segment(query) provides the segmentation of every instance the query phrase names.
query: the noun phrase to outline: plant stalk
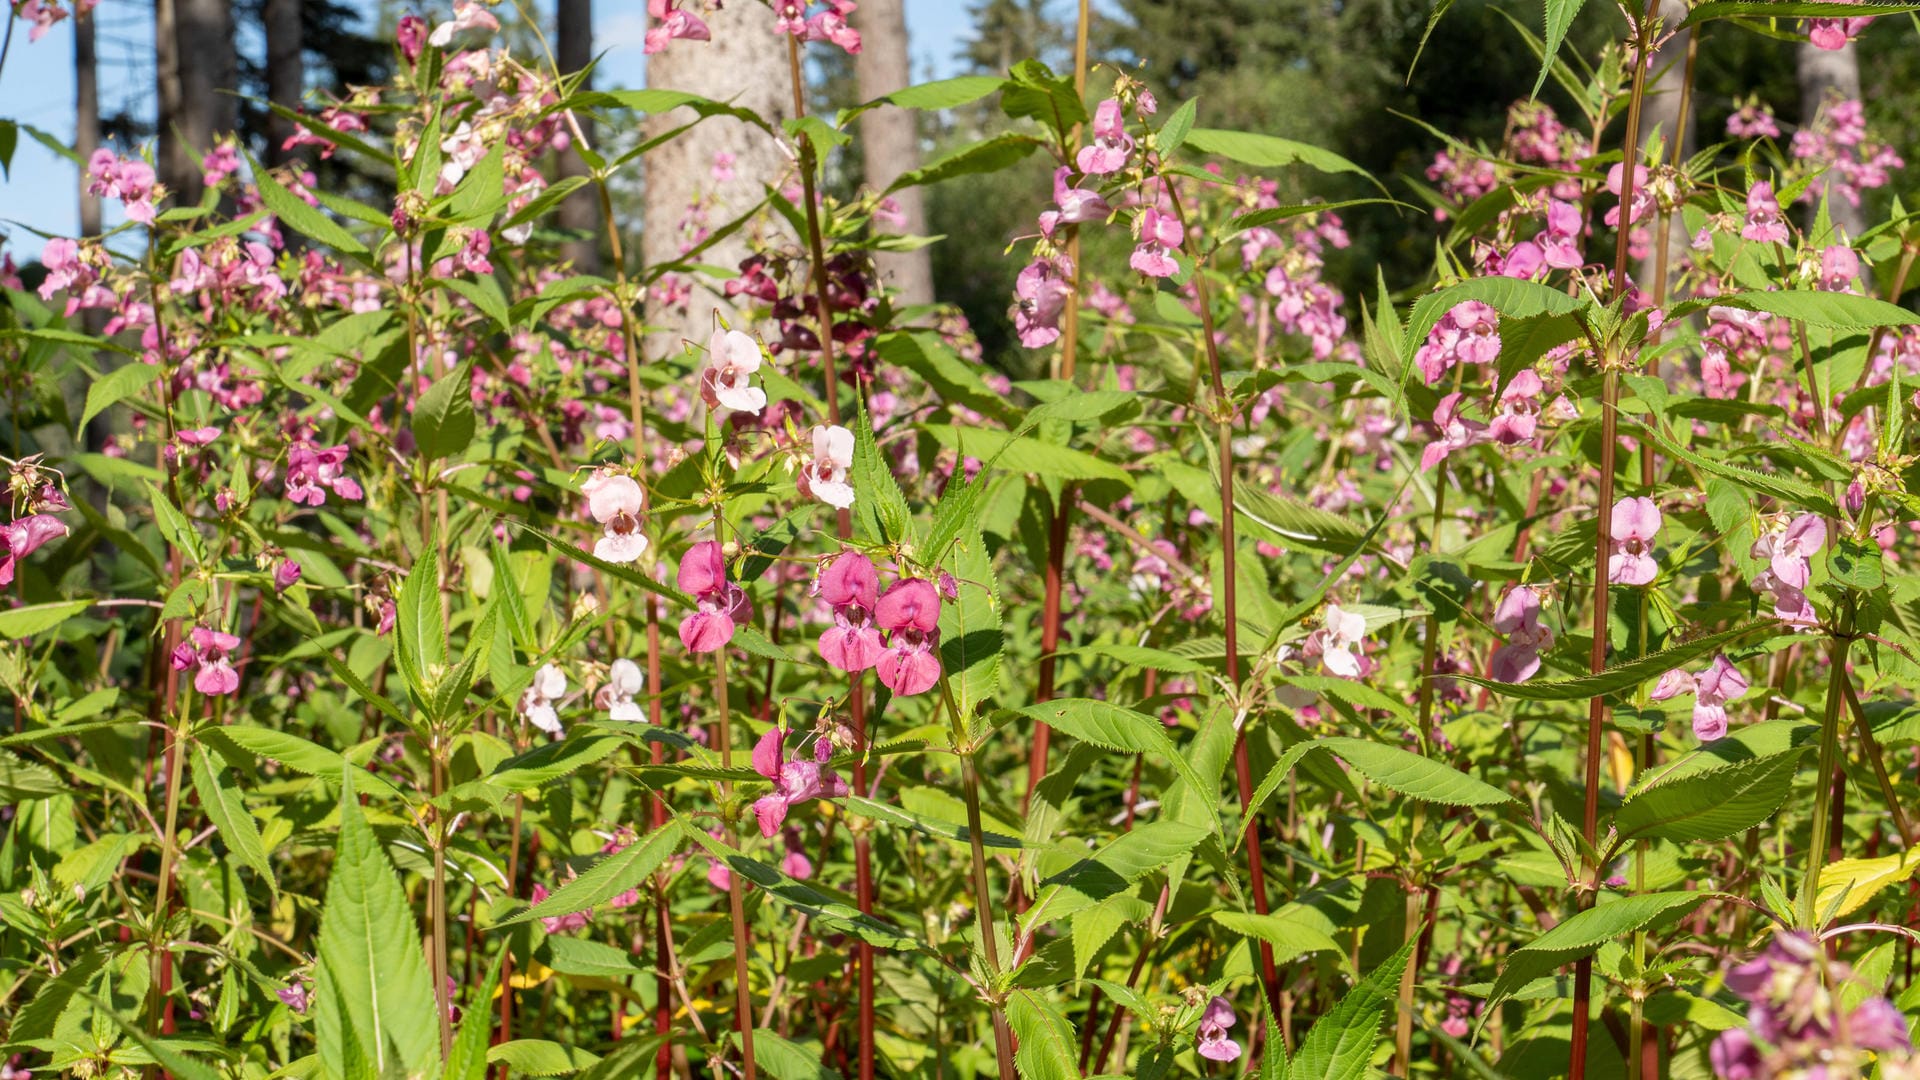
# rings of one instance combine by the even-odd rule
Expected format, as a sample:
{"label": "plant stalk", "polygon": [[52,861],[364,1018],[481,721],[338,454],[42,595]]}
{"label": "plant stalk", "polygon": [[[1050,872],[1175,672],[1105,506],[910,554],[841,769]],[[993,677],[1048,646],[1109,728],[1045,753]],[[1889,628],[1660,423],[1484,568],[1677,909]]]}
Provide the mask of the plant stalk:
{"label": "plant stalk", "polygon": [[[433,868],[429,898],[432,937],[431,946],[431,966],[443,1058],[450,1054],[453,1039],[448,961],[446,849],[448,838],[447,821],[437,813],[432,826]],[[432,733],[429,749],[431,795],[436,800],[445,792],[446,770],[443,735],[437,730]]]}
{"label": "plant stalk", "polygon": [[[751,990],[749,981],[748,958],[750,943],[744,912],[744,885],[738,872],[729,874],[729,905],[732,927],[736,992],[736,1023],[741,1038],[744,1080],[756,1080],[757,1070],[754,1049]],[[714,684],[723,770],[733,769],[733,757],[727,681],[726,647],[716,650]],[[731,846],[738,846],[736,831],[730,817],[726,827],[726,841]],[[730,798],[733,788],[731,780],[721,783],[723,799]]]}
{"label": "plant stalk", "polygon": [[1802,930],[1816,930],[1820,913],[1817,902],[1820,875],[1828,859],[1830,834],[1835,825],[1829,787],[1839,763],[1842,713],[1848,692],[1846,666],[1850,640],[1836,634],[1829,642],[1830,671],[1817,762],[1817,782],[1811,833],[1806,853],[1806,867],[1798,899],[1797,920]]}

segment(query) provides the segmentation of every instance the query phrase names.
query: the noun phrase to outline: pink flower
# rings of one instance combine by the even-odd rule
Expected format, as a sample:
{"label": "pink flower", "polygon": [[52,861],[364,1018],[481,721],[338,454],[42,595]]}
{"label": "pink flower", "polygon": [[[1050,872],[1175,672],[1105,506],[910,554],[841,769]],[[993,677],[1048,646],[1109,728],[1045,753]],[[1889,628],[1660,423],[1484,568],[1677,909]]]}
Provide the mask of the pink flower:
{"label": "pink flower", "polygon": [[275,590],[283,592],[299,581],[303,572],[302,564],[292,559],[284,559],[276,566],[273,577]]}
{"label": "pink flower", "polygon": [[1809,20],[1809,41],[1817,48],[1829,51],[1841,50],[1873,21],[1873,16],[1841,18],[1820,18]]}
{"label": "pink flower", "polygon": [[819,650],[823,659],[838,669],[851,673],[867,670],[878,663],[884,647],[880,632],[873,624],[873,613],[878,603],[878,573],[871,560],[859,551],[844,551],[823,566],[816,581],[815,591],[832,609],[835,625],[823,633],[819,640]]}
{"label": "pink flower", "polygon": [[536,671],[519,704],[520,712],[533,726],[550,735],[558,736],[563,728],[557,711],[557,704],[567,694],[568,684],[564,671],[552,664],[544,664]]}
{"label": "pink flower", "polygon": [[1544,391],[1544,385],[1538,374],[1530,367],[1516,373],[1499,397],[1500,410],[1489,426],[1488,435],[1493,441],[1503,445],[1515,445],[1531,441],[1535,436],[1540,409],[1539,397]]}
{"label": "pink flower", "polygon": [[205,627],[194,627],[190,633],[190,640],[177,645],[170,660],[174,670],[185,670],[190,667],[197,668],[192,684],[197,691],[208,696],[220,696],[237,692],[240,678],[227,657],[241,645],[239,637]]}
{"label": "pink flower", "polygon": [[1695,696],[1692,724],[1696,736],[1704,741],[1712,741],[1725,736],[1728,727],[1725,703],[1744,694],[1749,689],[1749,681],[1720,653],[1698,677],[1677,668],[1665,673],[1650,696],[1651,700],[1663,701],[1687,692]]}
{"label": "pink flower", "polygon": [[359,501],[365,494],[355,480],[344,475],[342,469],[350,453],[350,448],[345,444],[326,448],[319,447],[303,437],[296,440],[289,450],[284,481],[288,499],[294,503],[318,507],[324,504],[328,491],[347,501]]}
{"label": "pink flower", "polygon": [[1427,340],[1416,353],[1416,361],[1426,382],[1432,386],[1458,363],[1486,364],[1497,360],[1502,345],[1498,329],[1498,312],[1489,305],[1478,301],[1464,301],[1450,309],[1429,333]]}
{"label": "pink flower", "polygon": [[635,698],[645,690],[645,675],[634,661],[623,657],[613,661],[609,668],[608,681],[595,696],[595,707],[608,712],[610,720],[626,722],[641,722],[647,717]]}
{"label": "pink flower", "polygon": [[1541,665],[1540,654],[1553,646],[1555,639],[1553,630],[1540,621],[1541,606],[1539,590],[1532,586],[1518,585],[1509,590],[1498,607],[1493,622],[1493,629],[1508,636],[1508,643],[1494,653],[1491,663],[1491,677],[1504,682],[1524,682],[1536,674]]}
{"label": "pink flower", "polygon": [[427,37],[425,21],[419,15],[409,14],[401,17],[396,28],[396,40],[406,62],[411,65],[417,61]]}
{"label": "pink flower", "polygon": [[783,760],[784,732],[776,726],[759,739],[752,754],[752,765],[756,772],[773,782],[773,790],[753,803],[753,811],[764,837],[771,838],[780,832],[791,807],[814,797],[844,797],[850,792],[847,786],[834,772],[822,768],[822,763],[831,753],[831,744],[823,741],[816,744],[816,760]]}
{"label": "pink flower", "polygon": [[649,17],[660,20],[660,25],[650,27],[645,34],[643,48],[644,54],[652,54],[663,50],[675,39],[710,41],[710,31],[706,24],[696,16],[677,7],[678,0],[648,0]]}
{"label": "pink flower", "polygon": [[798,830],[789,826],[783,830],[783,843],[785,850],[780,866],[782,872],[793,878],[806,879],[813,875],[813,864],[805,853],[801,836]]}
{"label": "pink flower", "polygon": [[630,475],[599,469],[582,484],[582,492],[588,496],[590,514],[603,526],[603,535],[595,542],[594,555],[608,563],[629,564],[642,556],[649,543],[640,530],[640,517],[646,507],[644,490]]}
{"label": "pink flower", "polygon": [[1112,212],[1112,207],[1098,191],[1068,185],[1067,179],[1073,170],[1061,165],[1054,172],[1054,200],[1056,209],[1044,212],[1040,215],[1039,222],[1042,233],[1051,237],[1058,226],[1105,220]]}
{"label": "pink flower", "polygon": [[[1636,223],[1654,206],[1648,182],[1648,171],[1645,166],[1636,165],[1634,173],[1634,188],[1628,220],[1629,224]],[[1621,195],[1625,175],[1623,163],[1614,163],[1607,175],[1607,190],[1617,197]],[[1607,225],[1617,227],[1620,223],[1620,207],[1616,205],[1607,211],[1604,220]]]}
{"label": "pink flower", "polygon": [[1582,257],[1577,244],[1585,227],[1580,208],[1573,203],[1551,198],[1548,203],[1547,228],[1540,238],[1542,256],[1546,265],[1558,269],[1572,269],[1582,265]]}
{"label": "pink flower", "polygon": [[1179,248],[1184,238],[1184,232],[1178,219],[1151,206],[1142,213],[1139,243],[1129,260],[1131,268],[1144,275],[1160,278],[1172,277],[1180,268],[1170,252]]}
{"label": "pink flower", "polygon": [[833,4],[831,9],[811,16],[806,23],[806,41],[827,41],[839,46],[848,54],[857,55],[863,50],[860,34],[847,23],[846,14],[854,8],[855,4],[842,1]]}
{"label": "pink flower", "polygon": [[940,660],[935,650],[939,640],[938,621],[941,602],[939,594],[931,582],[917,578],[905,578],[895,583],[879,600],[875,612],[877,624],[886,632],[886,646],[876,664],[878,680],[896,695],[909,696],[925,692],[936,684],[941,674]]}
{"label": "pink flower", "polygon": [[1018,338],[1024,347],[1039,348],[1051,344],[1060,337],[1059,322],[1072,295],[1071,280],[1074,265],[1064,255],[1052,259],[1038,258],[1021,270],[1016,279],[1016,303],[1012,313]]}
{"label": "pink flower", "polygon": [[69,528],[56,517],[48,514],[35,514],[17,519],[0,528],[0,538],[5,541],[0,547],[0,586],[10,585],[14,579],[19,559],[23,559],[53,539],[68,535]]}
{"label": "pink flower", "polygon": [[1091,175],[1108,175],[1119,171],[1125,167],[1134,147],[1134,140],[1125,132],[1124,116],[1121,104],[1117,98],[1108,98],[1097,107],[1093,125],[1093,139],[1088,145],[1080,149],[1075,162],[1080,172]]}
{"label": "pink flower", "polygon": [[764,390],[751,385],[751,377],[762,365],[761,347],[752,337],[738,330],[716,329],[710,337],[708,361],[700,376],[701,393],[709,408],[727,407],[738,411],[757,414],[768,404]]}
{"label": "pink flower", "polygon": [[1829,291],[1842,292],[1851,291],[1851,283],[1859,277],[1861,270],[1859,258],[1852,247],[1845,245],[1830,245],[1822,250],[1819,279],[1821,287]]}
{"label": "pink flower", "polygon": [[1236,1024],[1237,1017],[1229,1001],[1221,996],[1213,996],[1202,1015],[1197,1032],[1196,1050],[1200,1056],[1216,1062],[1232,1062],[1241,1055],[1242,1047],[1227,1036],[1227,1030]]}
{"label": "pink flower", "polygon": [[1458,409],[1463,394],[1456,392],[1447,395],[1441,399],[1432,415],[1432,423],[1438,430],[1438,437],[1424,448],[1422,455],[1422,469],[1431,471],[1454,452],[1486,441],[1490,438],[1488,425],[1461,417]]}
{"label": "pink flower", "polygon": [[798,37],[804,36],[806,29],[806,14],[807,0],[774,0],[772,5],[776,19],[774,31]]}
{"label": "pink flower", "polygon": [[499,21],[481,4],[473,0],[455,0],[453,7],[455,19],[437,25],[428,40],[434,46],[444,48],[450,44],[456,34],[467,30],[478,29],[494,32],[500,29]]}
{"label": "pink flower", "polygon": [[1640,586],[1648,584],[1657,576],[1658,566],[1651,554],[1653,540],[1661,526],[1661,513],[1652,499],[1641,497],[1629,497],[1616,502],[1611,512],[1611,536],[1613,552],[1609,560],[1608,579],[1610,583]]}
{"label": "pink flower", "polygon": [[1360,679],[1371,672],[1374,663],[1361,651],[1367,628],[1365,617],[1357,612],[1346,611],[1330,603],[1325,609],[1322,627],[1310,633],[1301,648],[1304,656],[1319,656],[1326,670],[1336,676],[1349,679]]}
{"label": "pink flower", "polygon": [[694,544],[680,562],[677,575],[678,587],[695,598],[697,610],[683,619],[677,631],[683,644],[690,652],[705,653],[717,651],[731,641],[739,623],[751,618],[751,605],[744,592],[726,578],[726,562],[721,544],[711,540]]}
{"label": "pink flower", "polygon": [[55,0],[22,0],[18,10],[19,17],[32,23],[32,28],[28,33],[28,43],[37,42],[58,22],[67,17],[67,11]]}
{"label": "pink flower", "polygon": [[1784,528],[1767,532],[1758,537],[1750,550],[1752,558],[1768,560],[1770,570],[1776,579],[1797,589],[1805,590],[1810,581],[1810,557],[1823,549],[1826,539],[1826,524],[1820,516],[1804,513]]}
{"label": "pink flower", "polygon": [[[583,911],[570,913],[559,916],[541,918],[542,926],[548,934],[557,934],[585,928],[590,925],[594,909],[590,907]],[[548,899],[550,892],[541,884],[536,882],[531,891],[530,904],[537,905]]]}
{"label": "pink flower", "polygon": [[1785,243],[1789,238],[1789,233],[1771,185],[1768,181],[1758,181],[1751,188],[1746,198],[1746,220],[1740,236],[1747,240],[1762,243]]}
{"label": "pink flower", "polygon": [[847,509],[855,502],[855,491],[848,478],[853,462],[855,436],[849,429],[835,425],[817,426],[812,429],[813,457],[799,472],[797,486],[803,496],[816,498],[834,508]]}

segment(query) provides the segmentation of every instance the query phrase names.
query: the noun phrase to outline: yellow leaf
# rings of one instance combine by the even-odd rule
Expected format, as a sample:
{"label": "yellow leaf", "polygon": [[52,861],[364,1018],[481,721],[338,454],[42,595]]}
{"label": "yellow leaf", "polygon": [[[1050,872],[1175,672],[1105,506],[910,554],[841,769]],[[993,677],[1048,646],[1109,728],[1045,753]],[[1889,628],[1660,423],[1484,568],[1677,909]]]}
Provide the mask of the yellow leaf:
{"label": "yellow leaf", "polygon": [[[527,989],[541,985],[555,975],[555,971],[536,960],[530,960],[528,967],[524,970],[517,970],[512,973],[508,981],[514,989]],[[499,996],[500,988],[496,987],[495,998]]]}
{"label": "yellow leaf", "polygon": [[1881,890],[1911,878],[1920,867],[1920,844],[1905,853],[1870,859],[1845,859],[1828,864],[1820,873],[1816,909],[1824,915],[1831,910],[1831,917],[1844,916],[1858,909]]}

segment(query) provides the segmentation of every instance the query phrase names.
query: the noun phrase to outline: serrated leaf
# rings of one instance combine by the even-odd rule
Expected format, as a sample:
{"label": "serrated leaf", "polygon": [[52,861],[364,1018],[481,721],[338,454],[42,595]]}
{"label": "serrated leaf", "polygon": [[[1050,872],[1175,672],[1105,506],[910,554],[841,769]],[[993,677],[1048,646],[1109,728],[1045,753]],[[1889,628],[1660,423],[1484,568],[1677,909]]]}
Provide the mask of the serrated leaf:
{"label": "serrated leaf", "polygon": [[887,188],[888,193],[911,187],[929,185],[961,176],[1000,171],[1023,160],[1044,143],[1032,136],[1018,133],[1004,133],[956,148],[921,167],[902,173]]}
{"label": "serrated leaf", "polygon": [[1283,911],[1265,915],[1247,912],[1215,911],[1210,918],[1231,932],[1272,945],[1275,963],[1284,963],[1303,955],[1323,951],[1341,952],[1343,948],[1317,925],[1296,917],[1290,917]]}
{"label": "serrated leaf", "polygon": [[1780,806],[1791,790],[1795,768],[1805,748],[1798,748],[1781,753],[1754,758],[1656,783],[1630,795],[1614,820],[1621,840],[1656,839],[1680,842],[1724,839],[1766,821]]}
{"label": "serrated leaf", "polygon": [[1859,909],[1884,889],[1911,879],[1920,868],[1920,844],[1905,852],[1873,859],[1844,859],[1827,864],[1821,871],[1815,908],[1829,919],[1843,917]]}
{"label": "serrated leaf", "polygon": [[869,539],[876,543],[898,543],[911,537],[911,512],[890,465],[881,454],[873,437],[872,421],[863,400],[854,417],[855,452],[851,478],[857,495],[852,515],[862,526]]}
{"label": "serrated leaf", "polygon": [[1576,701],[1619,692],[1631,688],[1721,649],[1729,643],[1774,624],[1773,620],[1763,619],[1689,641],[1624,663],[1595,674],[1559,680],[1511,683],[1462,674],[1450,675],[1446,677],[1472,683],[1513,699],[1539,701]]}
{"label": "serrated leaf", "polygon": [[498,926],[509,926],[535,918],[556,917],[585,911],[638,886],[676,851],[686,835],[686,830],[677,820],[669,822],[621,850],[607,856],[536,904],[501,921]]}
{"label": "serrated leaf", "polygon": [[1488,999],[1489,1010],[1526,984],[1597,950],[1602,945],[1659,921],[1682,916],[1712,895],[1704,892],[1675,891],[1650,893],[1610,900],[1570,917],[1511,953],[1494,984]]}
{"label": "serrated leaf", "polygon": [[1300,163],[1325,173],[1352,173],[1372,180],[1371,175],[1358,165],[1335,153],[1304,143],[1269,135],[1227,130],[1194,128],[1186,137],[1184,146],[1199,153],[1221,156],[1256,168],[1269,169]]}
{"label": "serrated leaf", "polygon": [[1007,1001],[1007,1018],[1018,1040],[1015,1062],[1022,1080],[1079,1080],[1080,1074],[1077,1062],[1077,1039],[1072,1024],[1050,1003],[1031,990],[1017,990]]}
{"label": "serrated leaf", "polygon": [[1530,96],[1537,97],[1550,71],[1574,19],[1583,5],[1584,0],[1545,0],[1544,44],[1542,66]]}
{"label": "serrated leaf", "polygon": [[1381,1026],[1397,993],[1399,983],[1415,942],[1411,940],[1348,992],[1332,1010],[1315,1023],[1296,1051],[1287,1074],[1292,1080],[1361,1080],[1368,1075],[1381,1035]]}
{"label": "serrated leaf", "polygon": [[266,850],[258,826],[239,793],[221,782],[221,769],[204,747],[195,747],[191,757],[193,786],[204,809],[230,852],[244,865],[277,892],[278,883],[268,863]]}
{"label": "serrated leaf", "polygon": [[429,461],[457,457],[465,452],[475,433],[475,418],[471,397],[471,368],[462,364],[438,379],[420,394],[411,415],[410,426],[420,453]]}
{"label": "serrated leaf", "polygon": [[953,448],[967,456],[989,463],[989,467],[1016,473],[1026,473],[1066,480],[1112,480],[1131,485],[1131,475],[1116,464],[1086,452],[996,430],[940,424],[926,424],[921,429],[944,446]]}
{"label": "serrated leaf", "polygon": [[533,1039],[517,1039],[493,1046],[486,1052],[486,1061],[491,1064],[505,1064],[513,1075],[540,1077],[567,1075],[590,1067],[600,1062],[599,1056],[576,1046],[566,1046],[552,1041]]}
{"label": "serrated leaf", "polygon": [[367,247],[347,230],[321,211],[311,206],[284,186],[255,160],[252,164],[252,174],[263,205],[288,227],[341,253],[365,256],[369,253]]}
{"label": "serrated leaf", "polygon": [[1107,843],[1096,852],[1042,881],[1034,903],[1021,921],[1028,930],[1059,920],[1127,890],[1135,881],[1187,854],[1211,833],[1206,829],[1168,819],[1140,825]]}
{"label": "serrated leaf", "polygon": [[84,408],[78,427],[83,428],[95,417],[113,405],[137,393],[156,380],[162,371],[159,365],[132,361],[89,383]]}
{"label": "serrated leaf", "polygon": [[56,627],[92,606],[93,600],[71,600],[31,605],[0,611],[0,638],[15,640],[40,634]]}

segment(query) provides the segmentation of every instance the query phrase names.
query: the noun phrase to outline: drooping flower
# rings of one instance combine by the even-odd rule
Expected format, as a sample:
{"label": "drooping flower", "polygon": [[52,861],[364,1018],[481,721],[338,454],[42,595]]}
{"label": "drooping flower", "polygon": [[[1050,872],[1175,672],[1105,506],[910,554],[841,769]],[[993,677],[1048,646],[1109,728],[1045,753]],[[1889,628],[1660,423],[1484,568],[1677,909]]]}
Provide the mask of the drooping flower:
{"label": "drooping flower", "polygon": [[237,636],[197,625],[191,630],[188,641],[177,645],[171,657],[172,667],[176,670],[196,669],[193,684],[197,691],[208,696],[219,696],[237,692],[239,677],[229,659],[229,654],[240,647],[241,641]]}
{"label": "drooping flower", "polygon": [[[1627,216],[1629,224],[1638,223],[1653,207],[1654,199],[1649,187],[1649,174],[1646,166],[1636,165],[1634,171],[1632,202]],[[1622,196],[1625,172],[1623,163],[1616,162],[1609,170],[1606,181],[1607,190],[1617,197]],[[1607,210],[1604,220],[1608,226],[1619,227],[1622,208],[1617,205]]]}
{"label": "drooping flower", "polygon": [[941,600],[938,592],[932,583],[920,578],[904,578],[893,585],[879,598],[875,611],[876,622],[885,632],[885,648],[876,662],[876,672],[880,682],[898,696],[908,696],[924,692],[936,685],[941,673],[941,663],[936,650],[939,638],[938,623]]}
{"label": "drooping flower", "polygon": [[281,561],[276,565],[273,578],[276,591],[283,592],[299,581],[303,573],[302,563],[290,558]]}
{"label": "drooping flower", "polygon": [[[568,913],[557,916],[543,916],[540,920],[545,931],[550,935],[563,933],[586,928],[591,924],[593,909],[589,907],[582,911]],[[542,903],[551,895],[544,885],[536,882],[533,886],[530,897],[530,904],[535,905]]]}
{"label": "drooping flower", "polygon": [[533,726],[550,735],[558,736],[562,729],[556,705],[567,693],[568,683],[565,673],[554,664],[543,664],[535,673],[531,682],[520,699],[520,712]]}
{"label": "drooping flower", "polygon": [[649,27],[644,36],[643,52],[649,55],[662,51],[675,39],[707,41],[711,38],[709,27],[695,15],[678,7],[679,0],[648,0],[649,17],[660,21],[658,25]]}
{"label": "drooping flower", "polygon": [[0,528],[0,570],[0,586],[10,585],[14,578],[18,562],[54,539],[68,535],[69,529],[61,520],[49,514],[33,514],[15,520]]}
{"label": "drooping flower", "polygon": [[359,501],[365,494],[357,482],[344,474],[343,467],[350,455],[350,447],[344,444],[331,447],[320,447],[305,437],[299,437],[289,449],[285,474],[286,497],[292,502],[317,507],[324,504],[328,492],[348,501]]}
{"label": "drooping flower", "polygon": [[1170,277],[1178,272],[1179,264],[1171,253],[1179,248],[1184,238],[1184,232],[1178,219],[1151,206],[1142,213],[1139,242],[1129,260],[1129,265],[1140,274],[1158,278]]}
{"label": "drooping flower", "polygon": [[1437,405],[1431,420],[1439,435],[1424,448],[1422,454],[1422,470],[1432,470],[1454,452],[1486,441],[1490,438],[1488,425],[1461,417],[1459,408],[1463,394],[1456,392],[1444,396]]}
{"label": "drooping flower", "polygon": [[410,64],[416,63],[428,36],[424,19],[414,14],[407,14],[400,18],[396,27],[396,41],[406,62]]}
{"label": "drooping flower", "polygon": [[1746,196],[1746,218],[1740,235],[1747,240],[1762,243],[1785,243],[1789,238],[1788,229],[1770,182],[1756,181]]}
{"label": "drooping flower", "polygon": [[808,18],[806,24],[806,41],[827,41],[840,47],[849,55],[858,55],[862,50],[862,41],[859,32],[848,24],[846,16],[858,6],[851,0],[829,0],[829,9],[815,14]]}
{"label": "drooping flower", "polygon": [[710,337],[708,361],[700,376],[701,394],[709,408],[727,407],[738,411],[757,414],[767,405],[765,390],[751,385],[751,379],[762,363],[761,347],[753,338],[738,330],[716,329]]}
{"label": "drooping flower", "polygon": [[1065,165],[1056,168],[1054,175],[1054,197],[1055,209],[1043,212],[1039,218],[1040,231],[1050,238],[1059,226],[1105,220],[1112,212],[1112,207],[1098,191],[1069,185],[1066,180],[1074,171]]}
{"label": "drooping flower", "polygon": [[821,634],[818,645],[822,658],[838,669],[851,673],[867,670],[879,662],[884,646],[880,631],[874,624],[874,610],[878,604],[878,575],[875,566],[865,554],[854,551],[844,551],[823,566],[814,585],[819,595],[832,609],[835,625]]}
{"label": "drooping flower", "polygon": [[582,483],[582,492],[588,496],[590,514],[603,526],[603,535],[595,542],[594,555],[604,561],[620,564],[630,563],[641,557],[648,547],[648,540],[640,531],[640,517],[646,506],[644,489],[629,475],[609,470],[598,470]]}
{"label": "drooping flower", "polygon": [[1322,627],[1311,632],[1304,642],[1302,651],[1305,656],[1319,656],[1324,667],[1330,674],[1349,679],[1361,679],[1372,670],[1374,663],[1363,654],[1362,647],[1367,628],[1365,617],[1361,613],[1343,610],[1332,603],[1325,608]]}
{"label": "drooping flower", "polygon": [[1547,228],[1538,239],[1544,264],[1559,269],[1573,269],[1582,265],[1582,258],[1578,245],[1585,224],[1578,204],[1550,198],[1547,210]]}
{"label": "drooping flower", "polygon": [[1485,364],[1497,360],[1502,345],[1498,329],[1498,311],[1481,301],[1464,301],[1450,309],[1431,330],[1426,341],[1416,353],[1416,361],[1426,382],[1433,386],[1458,363]]}
{"label": "drooping flower", "polygon": [[849,792],[846,784],[831,770],[823,769],[822,764],[831,756],[831,744],[823,740],[816,744],[815,760],[796,759],[784,761],[783,746],[785,732],[776,726],[759,739],[752,754],[752,765],[756,772],[773,782],[773,790],[753,803],[753,811],[764,837],[771,838],[779,834],[791,807],[814,797],[845,797]]}
{"label": "drooping flower", "polygon": [[1872,16],[1837,18],[1817,18],[1809,21],[1809,41],[1817,48],[1828,51],[1839,51],[1862,32],[1873,20]]}
{"label": "drooping flower", "polygon": [[1091,175],[1108,175],[1119,171],[1126,166],[1134,147],[1134,140],[1125,132],[1124,115],[1121,103],[1116,97],[1104,100],[1097,108],[1094,119],[1092,140],[1078,152],[1075,163],[1080,172]]}
{"label": "drooping flower", "polygon": [[1849,292],[1854,281],[1860,277],[1861,265],[1857,254],[1852,247],[1844,244],[1828,245],[1822,250],[1819,274],[1819,286],[1827,291]]}
{"label": "drooping flower", "polygon": [[1224,997],[1216,995],[1211,998],[1202,1015],[1196,1035],[1196,1051],[1202,1057],[1222,1063],[1235,1061],[1240,1057],[1242,1049],[1237,1042],[1228,1037],[1227,1031],[1237,1023],[1237,1017],[1229,1001]]}
{"label": "drooping flower", "polygon": [[466,30],[479,29],[494,32],[501,28],[496,17],[476,0],[455,0],[453,7],[454,19],[437,25],[428,40],[434,46],[444,48],[451,43],[455,35]]}
{"label": "drooping flower", "polygon": [[646,689],[645,675],[634,661],[626,658],[617,658],[609,666],[608,678],[595,697],[595,707],[607,712],[611,721],[638,722],[646,720],[646,714],[635,698]]}
{"label": "drooping flower", "polygon": [[1544,391],[1544,384],[1539,375],[1531,368],[1525,368],[1515,374],[1499,397],[1500,410],[1489,426],[1487,434],[1492,441],[1504,445],[1515,445],[1531,441],[1535,437],[1541,408],[1538,398]]}
{"label": "drooping flower", "polygon": [[1608,577],[1609,583],[1640,586],[1651,583],[1658,574],[1658,566],[1652,556],[1652,541],[1661,527],[1661,513],[1651,498],[1629,497],[1617,501],[1611,511],[1611,531],[1612,553],[1609,559]]}
{"label": "drooping flower", "polygon": [[1060,337],[1059,322],[1071,297],[1072,262],[1063,255],[1053,258],[1038,258],[1022,269],[1016,279],[1015,304],[1012,314],[1017,335],[1022,345],[1029,348],[1039,348],[1051,344]]}
{"label": "drooping flower", "polygon": [[1496,610],[1493,626],[1497,632],[1507,635],[1507,643],[1494,653],[1491,660],[1491,678],[1505,682],[1524,682],[1537,673],[1541,665],[1540,654],[1553,647],[1555,640],[1553,630],[1541,621],[1540,590],[1533,586],[1517,585],[1509,590]]}
{"label": "drooping flower", "polygon": [[798,474],[797,486],[803,496],[812,497],[838,509],[848,509],[855,500],[855,492],[849,478],[854,456],[855,438],[851,430],[835,425],[816,425],[812,431],[813,456]]}
{"label": "drooping flower", "polygon": [[731,641],[739,623],[751,619],[751,605],[743,590],[726,579],[726,558],[720,544],[711,540],[694,544],[680,562],[677,575],[678,586],[696,600],[697,610],[685,617],[677,628],[683,645],[691,652],[704,653],[717,651]]}
{"label": "drooping flower", "polygon": [[1803,514],[1781,529],[1768,531],[1757,537],[1749,552],[1753,558],[1767,560],[1772,573],[1778,580],[1803,591],[1811,581],[1811,557],[1823,549],[1826,539],[1826,525],[1824,519],[1815,514]]}
{"label": "drooping flower", "polygon": [[1748,681],[1724,654],[1717,654],[1707,668],[1697,676],[1676,668],[1664,674],[1650,695],[1651,700],[1663,701],[1688,692],[1696,696],[1691,723],[1696,736],[1703,741],[1712,741],[1724,737],[1729,726],[1725,703],[1745,693],[1749,687]]}

